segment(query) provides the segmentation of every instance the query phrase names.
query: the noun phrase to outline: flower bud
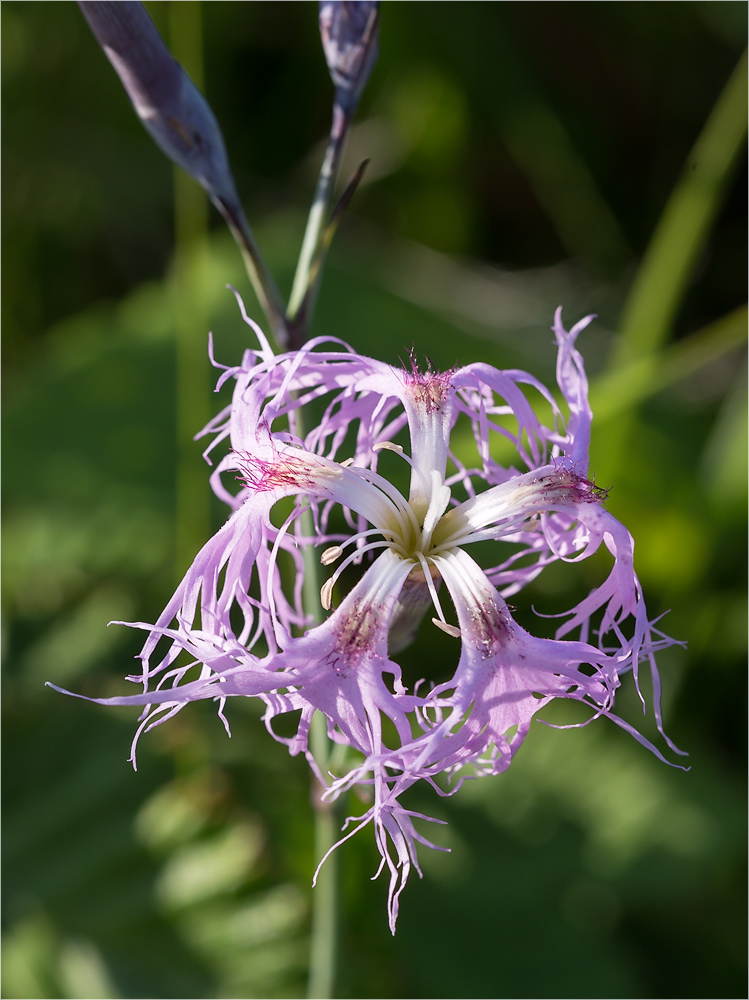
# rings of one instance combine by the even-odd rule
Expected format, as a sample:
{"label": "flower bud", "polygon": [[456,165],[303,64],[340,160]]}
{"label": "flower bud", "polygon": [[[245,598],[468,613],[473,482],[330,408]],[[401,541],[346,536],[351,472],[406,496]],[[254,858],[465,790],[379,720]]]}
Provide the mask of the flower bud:
{"label": "flower bud", "polygon": [[330,74],[336,89],[336,102],[344,112],[353,114],[376,60],[378,52],[378,36],[379,4],[376,0],[322,0],[319,4],[319,23],[323,49]]}
{"label": "flower bud", "polygon": [[200,183],[212,199],[237,204],[237,197],[220,128],[206,100],[177,61],[173,58],[142,3],[138,2],[90,2],[79,0],[79,6],[93,33],[118,74],[142,123],[165,154]]}

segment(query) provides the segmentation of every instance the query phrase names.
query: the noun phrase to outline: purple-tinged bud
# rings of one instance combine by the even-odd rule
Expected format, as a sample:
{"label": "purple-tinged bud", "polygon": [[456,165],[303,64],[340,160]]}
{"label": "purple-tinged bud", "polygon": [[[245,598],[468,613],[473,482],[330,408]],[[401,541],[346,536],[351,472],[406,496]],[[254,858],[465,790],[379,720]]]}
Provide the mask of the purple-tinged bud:
{"label": "purple-tinged bud", "polygon": [[379,5],[377,0],[319,0],[319,23],[323,49],[330,74],[336,89],[336,102],[345,113],[353,114],[376,60],[378,52],[378,37]]}
{"label": "purple-tinged bud", "polygon": [[211,198],[235,206],[238,201],[220,128],[207,102],[181,66],[172,56],[142,2],[90,2],[79,0],[79,6],[93,33],[118,74],[141,121],[157,144],[170,159],[192,176],[205,188]]}

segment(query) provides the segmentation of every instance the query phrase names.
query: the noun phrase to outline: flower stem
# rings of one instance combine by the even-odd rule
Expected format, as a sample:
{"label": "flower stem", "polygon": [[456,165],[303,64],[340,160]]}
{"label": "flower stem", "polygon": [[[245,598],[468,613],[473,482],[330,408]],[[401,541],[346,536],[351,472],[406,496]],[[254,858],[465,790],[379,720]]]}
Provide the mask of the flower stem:
{"label": "flower stem", "polygon": [[301,346],[309,329],[322,272],[320,249],[324,233],[330,217],[336,182],[345,143],[350,117],[335,103],[330,135],[308,219],[288,306],[287,314],[289,322],[289,348],[295,349]]}
{"label": "flower stem", "polygon": [[[339,916],[339,859],[335,850],[328,858],[318,876],[312,896],[311,938],[307,997],[311,1000],[327,1000],[334,998],[338,958]],[[310,794],[314,817],[314,855],[316,863],[326,855],[339,837],[339,828],[336,805],[322,800],[320,782],[312,773]],[[320,564],[313,547],[308,545],[303,548],[304,572],[302,603],[306,614],[318,625],[325,619],[320,598]],[[324,775],[329,769],[334,747],[328,738],[325,717],[319,710],[310,721],[309,748],[320,772]],[[311,510],[307,509],[302,512],[298,522],[303,536],[309,538],[314,536],[315,528]],[[294,433],[303,439],[305,432],[302,414],[297,410],[295,414]]]}
{"label": "flower stem", "polygon": [[[338,918],[339,884],[338,853],[334,851],[330,855],[318,876],[312,899],[312,917],[308,987],[307,1000],[330,1000],[334,995],[338,955],[339,922]],[[320,800],[318,783],[313,778],[312,799],[315,821],[315,858],[320,859],[330,850],[339,835],[335,805]],[[330,754],[331,746],[327,736],[325,718],[317,711],[312,720],[310,730],[310,747],[320,769],[325,771]]]}
{"label": "flower stem", "polygon": [[269,322],[276,346],[285,350],[289,345],[288,327],[284,305],[275,283],[256,244],[250,227],[240,206],[233,206],[220,199],[215,199],[214,203],[222,215],[241,253],[245,268],[259,302]]}
{"label": "flower stem", "polygon": [[[327,1000],[334,996],[338,957],[339,860],[337,852],[332,852],[319,874],[312,896],[312,913],[308,988],[307,997],[311,1000]],[[311,799],[314,815],[314,854],[316,863],[327,854],[338,838],[339,834],[335,805],[322,800],[320,784],[313,773],[311,781]],[[308,546],[304,551],[305,567],[303,603],[306,612],[318,623],[323,619],[319,588],[319,566],[312,548]],[[327,735],[325,717],[317,711],[310,722],[309,747],[320,771],[323,775],[328,771],[332,747]],[[301,515],[302,530],[307,534],[315,531],[309,509]]]}
{"label": "flower stem", "polygon": [[[309,215],[286,314],[287,347],[291,350],[299,349],[308,338],[327,247],[326,233],[331,217],[335,188],[350,118],[336,102],[329,140]],[[312,899],[311,948],[307,997],[311,1000],[334,997],[337,966],[339,922],[338,913],[338,857],[333,851],[320,873]],[[315,818],[315,857],[321,859],[339,838],[336,810],[333,804],[322,801],[317,780],[313,778],[312,798]],[[320,597],[319,563],[312,548],[307,546],[304,552],[305,570],[302,606],[317,624],[323,619]],[[321,773],[327,773],[332,748],[327,735],[325,717],[318,711],[310,722],[310,749]],[[307,511],[300,517],[300,526],[305,537],[315,535],[311,513]],[[305,437],[300,415],[297,411],[295,431],[300,438]]]}

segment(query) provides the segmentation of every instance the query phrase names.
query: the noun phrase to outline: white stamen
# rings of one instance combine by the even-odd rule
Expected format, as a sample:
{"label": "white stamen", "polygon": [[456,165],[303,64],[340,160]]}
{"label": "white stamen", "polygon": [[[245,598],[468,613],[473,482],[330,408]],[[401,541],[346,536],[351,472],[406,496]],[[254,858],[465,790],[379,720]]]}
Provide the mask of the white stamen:
{"label": "white stamen", "polygon": [[335,562],[342,554],[343,550],[339,544],[328,548],[321,554],[320,561],[322,565],[327,566]]}
{"label": "white stamen", "polygon": [[385,441],[380,442],[373,446],[373,451],[384,449],[390,450],[398,454],[409,466],[414,474],[418,475],[424,488],[425,496],[429,495],[429,485],[422,472],[414,462],[412,458],[405,454],[404,449],[400,446],[392,442]]}
{"label": "white stamen", "polygon": [[444,614],[441,606],[432,574],[426,558],[422,553],[417,551],[415,554],[421,566],[430,595],[435,608],[441,620],[444,621]]}
{"label": "white stamen", "polygon": [[354,460],[353,456],[339,463],[342,468],[348,468],[353,465]]}
{"label": "white stamen", "polygon": [[376,541],[360,547],[350,554],[340,565],[335,571],[333,575],[327,582],[326,587],[329,583],[331,589],[348,565],[355,561],[359,561],[364,553],[379,548],[389,548],[389,542],[385,541]]}
{"label": "white stamen", "polygon": [[459,628],[436,618],[432,618],[432,623],[444,632],[453,637],[458,638],[462,636]]}

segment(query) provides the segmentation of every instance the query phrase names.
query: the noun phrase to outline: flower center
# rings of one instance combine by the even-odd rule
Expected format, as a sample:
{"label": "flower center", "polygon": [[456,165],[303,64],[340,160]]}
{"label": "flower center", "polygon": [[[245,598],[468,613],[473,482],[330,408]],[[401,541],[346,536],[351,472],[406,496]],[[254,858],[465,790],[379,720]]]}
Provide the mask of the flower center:
{"label": "flower center", "polygon": [[[435,553],[434,533],[450,502],[451,493],[439,471],[431,470],[428,481],[423,473],[417,473],[424,481],[418,495],[408,500],[388,482],[377,474],[365,469],[349,469],[343,475],[355,476],[363,482],[369,497],[367,519],[373,527],[355,533],[342,543],[325,549],[321,556],[322,565],[330,565],[337,562],[347,548],[354,548],[321,588],[321,602],[326,610],[331,609],[333,589],[343,570],[352,563],[360,560],[365,551],[388,549],[400,559],[413,563],[413,567],[398,597],[391,621],[389,641],[390,652],[395,652],[409,644],[428,608],[434,606],[441,622],[446,623],[437,592],[441,578],[432,558]],[[395,451],[412,464],[399,447],[387,442],[379,446]]]}

